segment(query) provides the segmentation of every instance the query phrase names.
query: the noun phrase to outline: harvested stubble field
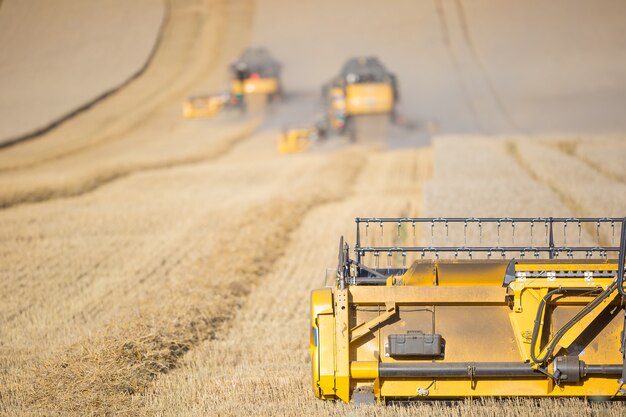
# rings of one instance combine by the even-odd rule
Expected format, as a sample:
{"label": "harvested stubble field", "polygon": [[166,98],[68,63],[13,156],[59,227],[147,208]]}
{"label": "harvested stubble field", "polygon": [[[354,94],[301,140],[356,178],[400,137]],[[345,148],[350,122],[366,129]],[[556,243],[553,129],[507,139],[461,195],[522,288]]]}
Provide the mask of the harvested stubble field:
{"label": "harvested stubble field", "polygon": [[[334,266],[338,235],[352,236],[352,217],[374,213],[381,216],[413,216],[436,213],[448,215],[515,215],[568,214],[594,207],[573,206],[556,191],[568,185],[550,171],[535,173],[520,149],[548,149],[544,154],[555,158],[574,158],[548,139],[451,137],[436,139],[432,149],[381,151],[365,148],[285,158],[258,152],[259,146],[272,147],[274,133],[249,135],[220,158],[191,165],[138,173],[80,196],[21,205],[3,210],[0,216],[2,235],[2,411],[8,415],[93,414],[150,415],[427,415],[623,415],[622,404],[586,404],[580,401],[491,400],[444,404],[355,408],[316,400],[311,395],[308,353],[308,291],[323,283],[325,268]],[[538,199],[518,203],[518,196],[531,193]],[[468,162],[468,148],[477,159]]]}
{"label": "harvested stubble field", "polygon": [[[0,151],[0,414],[9,416],[92,415],[206,415],[461,416],[623,416],[626,410],[622,404],[591,404],[578,400],[479,400],[451,403],[355,407],[316,400],[310,389],[309,332],[309,291],[324,284],[326,268],[335,267],[339,235],[352,239],[355,216],[621,216],[626,205],[626,145],[621,136],[490,136],[451,135],[434,138],[432,147],[388,150],[362,146],[288,157],[276,156],[275,145],[280,115],[268,114],[265,120],[225,114],[210,122],[182,122],[179,103],[190,90],[218,90],[226,76],[220,71],[251,38],[268,39],[276,30],[264,23],[281,2],[258,3],[257,29],[251,29],[255,7],[252,1],[170,0],[158,47],[145,73],[118,92],[37,139]],[[428,44],[439,38],[438,66],[447,58],[434,14],[428,20]],[[458,26],[449,41],[456,49],[462,41]],[[438,7],[420,2],[425,17]],[[391,56],[398,64],[403,53],[399,48]],[[328,59],[322,64],[333,68],[341,63]],[[295,43],[287,38],[281,46],[287,50]],[[415,2],[403,2],[402,7],[410,10]],[[445,2],[443,10],[453,9],[452,2]],[[307,36],[319,43],[324,37]],[[420,66],[405,66],[406,73]],[[367,18],[367,7],[359,11]]]}

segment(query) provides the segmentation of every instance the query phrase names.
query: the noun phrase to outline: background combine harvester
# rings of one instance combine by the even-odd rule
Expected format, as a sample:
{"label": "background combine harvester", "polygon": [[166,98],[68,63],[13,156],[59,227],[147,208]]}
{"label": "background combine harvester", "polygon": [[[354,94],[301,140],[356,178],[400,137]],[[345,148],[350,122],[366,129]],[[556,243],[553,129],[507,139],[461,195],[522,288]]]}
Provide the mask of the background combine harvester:
{"label": "background combine harvester", "polygon": [[396,106],[398,98],[398,87],[395,75],[387,70],[377,57],[358,57],[349,59],[344,65],[338,75],[322,87],[322,100],[324,120],[312,127],[299,127],[284,130],[279,139],[278,146],[279,153],[284,154],[303,152],[311,148],[312,143],[334,132],[339,135],[347,135],[351,142],[363,140],[376,140],[385,141],[387,134],[388,123],[396,121]]}
{"label": "background combine harvester", "polygon": [[188,98],[183,105],[183,115],[186,119],[209,118],[213,117],[226,107],[239,108],[246,110],[259,111],[264,109],[266,102],[276,100],[281,97],[282,93],[280,78],[281,64],[273,58],[265,48],[247,48],[236,61],[230,65],[231,77],[231,84],[229,93],[206,95],[200,95]]}
{"label": "background combine harvester", "polygon": [[[354,260],[350,258],[348,245],[341,242],[336,282],[333,287],[313,291],[311,345],[314,391],[319,398],[362,401],[487,396],[558,396],[608,398],[624,398],[623,383],[626,379],[624,295],[623,280],[626,243],[626,220],[621,218],[358,218]],[[497,236],[497,242],[483,242],[483,235]],[[417,245],[420,234],[430,241],[427,245]]]}
{"label": "background combine harvester", "polygon": [[273,58],[265,48],[247,48],[237,60],[231,64],[232,77],[231,88],[231,98],[239,103],[253,96],[261,101],[273,101],[281,97],[282,91],[280,78],[281,64]]}
{"label": "background combine harvester", "polygon": [[384,136],[388,122],[394,119],[396,103],[398,99],[398,90],[396,76],[387,70],[377,57],[360,57],[347,60],[339,75],[322,87],[322,98],[327,110],[328,125],[334,130],[342,134],[346,134],[354,141],[364,138],[366,130],[371,134],[373,128],[378,127],[376,134]]}

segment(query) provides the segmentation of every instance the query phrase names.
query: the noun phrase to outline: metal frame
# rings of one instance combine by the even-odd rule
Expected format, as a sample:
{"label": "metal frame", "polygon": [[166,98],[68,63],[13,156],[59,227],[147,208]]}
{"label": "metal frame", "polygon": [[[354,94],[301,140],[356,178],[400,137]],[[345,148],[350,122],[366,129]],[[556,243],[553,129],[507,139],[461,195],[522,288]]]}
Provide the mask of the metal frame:
{"label": "metal frame", "polygon": [[[561,254],[565,254],[568,258],[573,259],[575,254],[584,254],[586,258],[602,257],[607,259],[609,252],[617,255],[619,264],[617,277],[618,281],[618,290],[621,295],[626,296],[626,291],[623,287],[626,246],[626,217],[587,217],[583,218],[569,217],[504,217],[500,218],[490,217],[475,217],[461,218],[457,217],[403,218],[367,218],[359,217],[355,219],[356,225],[356,239],[354,248],[357,268],[367,269],[362,263],[363,256],[367,253],[373,253],[376,257],[381,253],[385,253],[389,256],[394,253],[402,253],[404,257],[408,253],[421,253],[423,258],[426,254],[433,254],[438,258],[440,253],[454,253],[455,257],[464,253],[471,258],[474,253],[486,253],[489,258],[493,254],[498,254],[505,258],[507,254],[512,255],[516,254],[523,259],[528,253],[537,258],[542,254],[547,254],[550,260],[556,258]],[[547,246],[503,246],[499,245],[479,246],[361,246],[360,225],[380,224],[381,228],[384,223],[396,223],[399,229],[402,224],[411,224],[414,230],[417,224],[431,224],[431,236],[436,224],[443,224],[446,228],[446,235],[449,224],[463,224],[466,234],[469,223],[479,226],[480,239],[482,240],[482,224],[497,224],[498,234],[502,224],[508,224],[512,227],[514,236],[516,224],[526,224],[530,226],[532,240],[532,231],[535,225],[542,225],[546,231]],[[598,238],[600,227],[604,225],[610,225],[614,237],[616,225],[621,225],[619,246],[608,246],[600,245],[596,246],[556,245],[554,241],[554,224],[563,224],[564,236],[568,224],[575,224],[579,230],[579,236],[583,224],[595,224]]]}

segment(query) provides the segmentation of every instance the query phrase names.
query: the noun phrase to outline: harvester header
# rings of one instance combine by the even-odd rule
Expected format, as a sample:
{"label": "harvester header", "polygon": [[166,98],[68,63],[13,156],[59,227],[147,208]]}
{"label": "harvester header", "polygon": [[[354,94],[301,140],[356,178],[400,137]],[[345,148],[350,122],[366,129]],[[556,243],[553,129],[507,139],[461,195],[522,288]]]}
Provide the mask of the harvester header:
{"label": "harvester header", "polygon": [[371,402],[375,401],[484,396],[563,396],[617,398],[625,395],[622,385],[626,379],[624,295],[624,257],[626,250],[626,218],[567,218],[543,217],[539,218],[357,218],[353,259],[349,245],[341,240],[336,278],[331,286],[313,292],[311,344],[314,393],[321,398]]}

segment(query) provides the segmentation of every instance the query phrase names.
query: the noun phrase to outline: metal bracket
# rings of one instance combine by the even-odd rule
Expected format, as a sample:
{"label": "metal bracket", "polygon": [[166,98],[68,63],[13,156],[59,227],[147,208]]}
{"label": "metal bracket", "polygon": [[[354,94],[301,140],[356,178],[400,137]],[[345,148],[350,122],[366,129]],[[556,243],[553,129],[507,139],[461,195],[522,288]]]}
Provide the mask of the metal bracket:
{"label": "metal bracket", "polygon": [[373,328],[392,317],[396,312],[396,304],[393,302],[388,302],[384,305],[386,306],[386,311],[374,318],[366,322],[360,324],[350,330],[350,344],[357,340],[369,333]]}

